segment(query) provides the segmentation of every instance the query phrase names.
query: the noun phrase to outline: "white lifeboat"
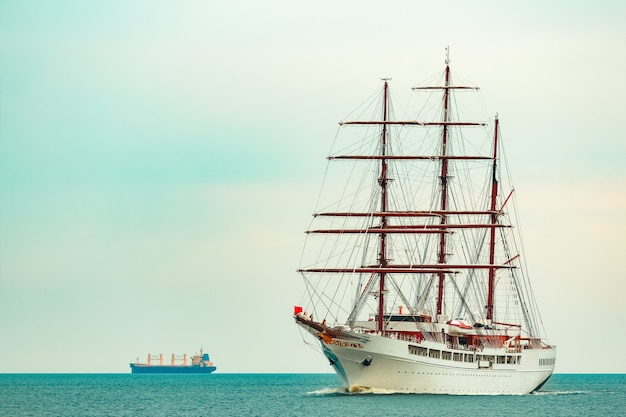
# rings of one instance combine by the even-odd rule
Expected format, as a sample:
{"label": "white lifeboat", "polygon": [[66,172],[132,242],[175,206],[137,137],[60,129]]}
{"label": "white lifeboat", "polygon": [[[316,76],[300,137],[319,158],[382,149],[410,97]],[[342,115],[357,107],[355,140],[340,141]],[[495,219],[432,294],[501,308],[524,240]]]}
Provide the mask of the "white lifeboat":
{"label": "white lifeboat", "polygon": [[459,318],[455,318],[457,319],[449,320],[445,323],[448,324],[448,333],[453,336],[458,336],[467,334],[472,331],[473,327]]}

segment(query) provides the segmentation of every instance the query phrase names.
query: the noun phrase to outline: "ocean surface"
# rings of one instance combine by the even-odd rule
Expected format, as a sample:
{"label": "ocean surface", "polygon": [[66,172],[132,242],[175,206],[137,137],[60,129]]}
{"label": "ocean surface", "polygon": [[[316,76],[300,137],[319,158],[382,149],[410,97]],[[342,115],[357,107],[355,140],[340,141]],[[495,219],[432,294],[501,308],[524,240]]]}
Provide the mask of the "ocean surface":
{"label": "ocean surface", "polygon": [[241,374],[173,375],[91,374],[0,374],[0,416],[241,416],[457,416],[626,416],[626,375],[559,374],[552,377],[539,393],[516,396],[472,396],[405,394],[378,392],[351,394],[343,392],[335,374]]}

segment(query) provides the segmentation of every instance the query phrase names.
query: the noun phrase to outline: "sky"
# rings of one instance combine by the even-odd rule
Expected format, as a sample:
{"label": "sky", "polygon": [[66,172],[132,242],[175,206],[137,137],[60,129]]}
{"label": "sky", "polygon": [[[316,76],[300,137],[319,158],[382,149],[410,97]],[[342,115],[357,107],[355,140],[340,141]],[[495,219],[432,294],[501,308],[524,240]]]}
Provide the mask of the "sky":
{"label": "sky", "polygon": [[128,364],[149,354],[195,353],[203,346],[222,373],[273,373],[332,372],[325,358],[306,343],[292,318],[293,306],[300,303],[304,287],[296,270],[338,122],[381,85],[380,77],[391,77],[393,90],[406,91],[444,69],[445,48],[449,45],[452,70],[480,87],[490,113],[498,113],[520,207],[527,264],[550,343],[558,345],[557,373],[626,373],[626,363],[614,359],[615,347],[626,345],[626,333],[620,330],[626,319],[626,275],[620,261],[626,249],[626,134],[623,126],[626,97],[626,3],[619,1],[573,2],[432,1],[294,1],[278,0],[233,2],[138,0],[82,1],[0,0],[0,373],[126,373]]}

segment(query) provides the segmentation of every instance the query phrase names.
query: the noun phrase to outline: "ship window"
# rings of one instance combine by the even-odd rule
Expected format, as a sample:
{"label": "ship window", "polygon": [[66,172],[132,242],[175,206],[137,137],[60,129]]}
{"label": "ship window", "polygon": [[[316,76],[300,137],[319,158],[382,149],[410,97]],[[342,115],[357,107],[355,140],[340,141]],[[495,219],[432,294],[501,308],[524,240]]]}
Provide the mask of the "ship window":
{"label": "ship window", "polygon": [[424,347],[412,345],[409,344],[408,349],[409,347],[409,353],[421,356],[428,356],[428,349]]}
{"label": "ship window", "polygon": [[442,359],[447,360],[451,360],[451,352],[447,351],[442,351]]}
{"label": "ship window", "polygon": [[458,353],[454,353],[453,356],[453,360],[456,361],[462,361],[462,355],[464,354]]}
{"label": "ship window", "polygon": [[505,356],[497,356],[497,361],[496,363],[500,364],[504,364],[505,362]]}
{"label": "ship window", "polygon": [[545,358],[539,360],[540,362],[540,366],[547,366],[554,365],[555,361],[554,358]]}
{"label": "ship window", "polygon": [[430,349],[429,354],[428,356],[432,358],[440,358],[440,354],[441,352],[440,350]]}
{"label": "ship window", "polygon": [[474,362],[474,355],[470,354],[465,354],[464,359],[465,362],[472,363]]}
{"label": "ship window", "polygon": [[518,364],[519,362],[519,356],[507,356],[506,359],[508,364]]}

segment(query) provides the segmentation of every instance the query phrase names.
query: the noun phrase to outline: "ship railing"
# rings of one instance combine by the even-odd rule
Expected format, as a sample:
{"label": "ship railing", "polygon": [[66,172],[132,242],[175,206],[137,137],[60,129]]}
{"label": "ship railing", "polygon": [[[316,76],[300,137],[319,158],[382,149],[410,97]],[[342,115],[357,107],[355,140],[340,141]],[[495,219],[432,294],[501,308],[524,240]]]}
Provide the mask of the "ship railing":
{"label": "ship railing", "polygon": [[379,334],[383,336],[388,338],[400,340],[413,343],[420,343],[425,339],[420,336],[413,333],[397,332],[385,332],[381,333],[377,332]]}
{"label": "ship railing", "polygon": [[450,349],[458,351],[476,351],[476,346],[472,345],[458,343],[454,343],[448,342],[447,344],[447,348]]}
{"label": "ship railing", "polygon": [[518,337],[508,339],[505,344],[508,352],[519,353],[523,350],[542,349],[551,349],[555,347],[548,345],[540,338]]}

